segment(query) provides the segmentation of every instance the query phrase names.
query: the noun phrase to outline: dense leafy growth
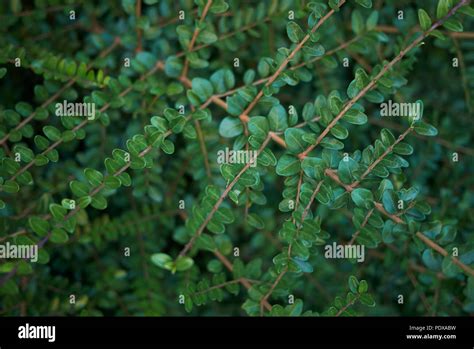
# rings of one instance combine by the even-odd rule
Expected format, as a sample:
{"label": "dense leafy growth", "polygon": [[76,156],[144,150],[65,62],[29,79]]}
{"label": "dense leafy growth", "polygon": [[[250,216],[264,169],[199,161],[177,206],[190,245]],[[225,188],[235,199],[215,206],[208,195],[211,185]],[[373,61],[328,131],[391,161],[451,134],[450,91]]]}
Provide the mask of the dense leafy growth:
{"label": "dense leafy growth", "polygon": [[[468,315],[474,313],[474,257],[472,120],[474,79],[473,9],[466,0],[410,1],[378,0],[251,1],[223,0],[124,0],[120,1],[16,0],[0,3],[0,244],[38,246],[37,262],[22,258],[0,258],[0,312],[5,315],[270,315],[282,316],[415,315]],[[361,248],[363,255],[340,258],[326,254],[332,248]],[[389,110],[393,115],[384,115],[384,109],[409,103],[415,112]],[[232,151],[248,158],[232,162],[224,155]]]}

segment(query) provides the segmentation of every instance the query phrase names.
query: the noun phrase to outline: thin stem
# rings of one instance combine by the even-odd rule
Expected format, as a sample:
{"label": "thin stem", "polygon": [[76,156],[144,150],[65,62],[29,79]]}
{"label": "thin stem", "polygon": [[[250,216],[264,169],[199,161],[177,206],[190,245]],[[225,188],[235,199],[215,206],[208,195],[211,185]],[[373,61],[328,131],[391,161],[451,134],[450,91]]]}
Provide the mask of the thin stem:
{"label": "thin stem", "polygon": [[[268,80],[265,84],[265,88],[266,87],[270,86],[278,77],[285,68],[298,52],[302,49],[304,45],[310,38],[311,34],[315,33],[318,28],[323,24],[332,16],[335,11],[332,8],[325,16],[318,21],[318,22],[311,30],[292,51],[286,59],[282,62],[277,70]],[[256,96],[239,117],[243,121],[248,120],[248,115],[262,97],[263,97],[264,89],[261,89]],[[345,3],[345,0],[341,0],[337,6],[340,7]]]}
{"label": "thin stem", "polygon": [[[216,202],[204,221],[198,228],[195,234],[185,246],[179,254],[180,257],[185,256],[187,253],[193,246],[197,238],[201,235],[205,228],[216,212],[224,200],[241,177],[250,167],[253,163],[249,161],[235,177],[231,183],[229,184]],[[257,158],[265,148],[270,140],[270,137],[267,137],[264,141],[260,147],[257,152]]]}
{"label": "thin stem", "polygon": [[423,41],[430,33],[441,25],[450,17],[456,13],[459,8],[467,3],[467,0],[462,0],[448,12],[448,14],[436,22],[425,32],[399,53],[395,58],[382,68],[380,72],[355,96],[347,103],[333,120],[329,124],[318,137],[315,142],[304,151],[298,155],[301,160],[305,158],[313,149],[317,147],[324,138],[337,123],[352,107],[359,100],[368,92],[373,88],[374,88],[379,79],[384,75],[397,63],[410,51]]}
{"label": "thin stem", "polygon": [[206,147],[205,141],[202,130],[200,124],[198,120],[194,120],[194,124],[196,129],[199,141],[201,151],[202,155],[203,155],[206,172],[208,179],[211,180],[212,176],[210,167],[209,163],[208,154]]}
{"label": "thin stem", "polygon": [[442,255],[446,257],[448,256],[451,258],[452,262],[458,266],[468,275],[474,276],[474,269],[460,261],[459,259],[453,256],[449,256],[448,252],[443,248],[427,237],[427,236],[420,232],[417,232],[415,235],[424,243],[429,247],[437,252]]}
{"label": "thin stem", "polygon": [[288,267],[286,267],[278,276],[275,281],[272,285],[270,289],[261,300],[260,303],[260,315],[263,316],[264,306],[265,302],[269,301],[268,300],[268,299],[273,292],[276,287],[279,283],[288,270]]}
{"label": "thin stem", "polygon": [[[188,47],[188,52],[190,52],[193,48],[196,40],[200,32],[200,27],[202,24],[212,4],[212,0],[208,0],[204,8],[200,18],[198,26],[195,29],[192,37]],[[182,77],[186,77],[188,72],[189,65],[189,61],[186,57],[181,75]]]}
{"label": "thin stem", "polygon": [[[325,170],[325,175],[332,179],[334,181],[341,186],[348,192],[351,192],[355,189],[349,185],[342,182],[337,174],[338,173],[334,170],[329,168]],[[394,221],[395,222],[399,224],[406,224],[403,220],[396,215],[391,214],[386,211],[381,203],[374,201],[373,202],[375,209],[376,209],[383,214]]]}
{"label": "thin stem", "polygon": [[353,188],[357,187],[365,177],[369,175],[378,164],[388,155],[392,152],[394,147],[402,141],[403,141],[406,136],[411,132],[412,132],[414,128],[413,127],[409,127],[404,133],[399,136],[397,140],[384,151],[384,153],[379,156],[375,161],[370,164],[366,170],[360,177],[360,178],[351,184],[349,185]]}
{"label": "thin stem", "polygon": [[[8,140],[12,133],[18,131],[31,121],[36,116],[38,109],[42,109],[48,106],[58,98],[62,95],[61,94],[74,84],[78,80],[77,76],[69,81],[54,94],[44,102],[42,103],[40,107],[33,112],[26,118],[20,122],[17,126],[3,137],[0,141],[0,145],[2,145]],[[120,44],[120,38],[116,37],[111,45],[100,53],[98,57],[87,66],[88,71],[93,65],[98,58],[102,58],[108,55],[114,49]]]}
{"label": "thin stem", "polygon": [[370,209],[364,219],[359,229],[353,235],[350,241],[347,245],[352,246],[355,241],[359,235],[361,230],[363,229],[368,222],[368,221],[374,210],[375,209]]}
{"label": "thin stem", "polygon": [[[216,257],[220,260],[227,269],[231,272],[233,271],[233,266],[231,262],[221,253],[217,250],[213,250]],[[241,284],[249,290],[252,286],[248,280],[244,278],[240,280]],[[271,310],[271,305],[266,301],[262,303],[267,310]]]}
{"label": "thin stem", "polygon": [[136,53],[142,51],[142,30],[138,27],[138,23],[140,19],[141,15],[142,7],[142,0],[136,0],[135,13],[135,18],[136,22],[135,24],[137,28],[136,27],[137,37],[137,46],[135,50]]}
{"label": "thin stem", "polygon": [[354,305],[356,301],[360,298],[360,294],[356,294],[354,299],[350,302],[344,306],[336,313],[335,317],[338,317],[344,313],[350,306]]}

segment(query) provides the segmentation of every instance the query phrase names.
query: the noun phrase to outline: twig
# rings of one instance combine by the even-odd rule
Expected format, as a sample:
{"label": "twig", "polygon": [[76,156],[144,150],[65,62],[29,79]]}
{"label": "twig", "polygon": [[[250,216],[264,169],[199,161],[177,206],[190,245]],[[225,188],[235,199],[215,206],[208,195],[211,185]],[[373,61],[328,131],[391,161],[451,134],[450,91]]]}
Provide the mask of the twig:
{"label": "twig", "polygon": [[[212,218],[224,200],[238,181],[243,174],[249,169],[253,162],[248,162],[242,169],[235,177],[232,181],[226,188],[217,201],[214,205],[212,209],[207,216],[203,223],[200,225],[195,233],[179,254],[180,257],[184,256],[191,249],[195,242],[197,238],[201,235],[204,230],[206,226]],[[270,140],[270,137],[267,137],[257,151],[257,158],[265,148]]]}
{"label": "twig", "polygon": [[[424,243],[429,247],[444,256],[449,256],[449,253],[443,248],[427,237],[427,236],[420,232],[417,232],[415,235]],[[474,269],[460,261],[459,259],[453,256],[450,256],[451,259],[453,263],[460,267],[465,273],[469,275],[474,276]]]}
{"label": "twig", "polygon": [[379,79],[384,75],[410,51],[423,41],[431,32],[440,26],[450,17],[456,13],[459,8],[467,3],[467,0],[462,0],[456,5],[442,18],[436,22],[425,32],[399,53],[395,58],[382,68],[380,72],[355,96],[347,103],[333,120],[329,124],[318,137],[315,142],[304,151],[298,155],[301,160],[305,158],[313,149],[317,147],[324,138],[337,123],[345,114],[345,113],[351,109],[353,105],[375,86]]}
{"label": "twig", "polygon": [[[200,18],[198,26],[195,29],[192,37],[188,47],[188,52],[190,52],[193,48],[196,40],[200,32],[200,26],[203,22],[212,4],[212,0],[208,0],[204,8]],[[182,77],[186,77],[188,72],[189,62],[189,61],[186,57],[181,75]]]}

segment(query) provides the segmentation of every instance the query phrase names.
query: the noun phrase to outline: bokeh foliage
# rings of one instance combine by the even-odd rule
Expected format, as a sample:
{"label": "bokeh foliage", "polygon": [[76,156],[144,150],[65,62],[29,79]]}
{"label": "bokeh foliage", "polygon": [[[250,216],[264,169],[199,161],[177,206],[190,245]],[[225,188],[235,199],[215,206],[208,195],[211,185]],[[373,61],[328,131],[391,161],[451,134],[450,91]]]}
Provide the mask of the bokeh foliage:
{"label": "bokeh foliage", "polygon": [[[13,0],[0,3],[0,243],[39,244],[39,263],[0,259],[0,314],[5,315],[308,315],[468,315],[474,313],[474,260],[472,111],[474,107],[474,60],[473,9],[466,1],[446,0],[418,1],[366,0],[344,1],[130,0],[115,1]],[[324,245],[350,242],[367,246],[365,262],[324,258]],[[422,108],[422,118],[380,117],[380,103],[387,101],[418,103]],[[56,101],[96,103],[95,119],[55,116]],[[217,153],[224,148],[258,151],[258,166],[218,164]]]}

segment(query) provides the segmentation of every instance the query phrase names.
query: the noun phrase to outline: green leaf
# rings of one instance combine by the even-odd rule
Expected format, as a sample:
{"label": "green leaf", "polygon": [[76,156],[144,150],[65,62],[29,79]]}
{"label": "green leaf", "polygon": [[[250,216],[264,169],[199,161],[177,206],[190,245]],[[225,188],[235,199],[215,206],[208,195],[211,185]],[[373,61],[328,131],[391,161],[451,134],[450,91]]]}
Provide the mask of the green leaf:
{"label": "green leaf", "polygon": [[451,6],[451,0],[439,0],[438,2],[436,15],[437,17],[437,19],[441,19],[443,17],[447,15]]}
{"label": "green leaf", "polygon": [[349,283],[349,288],[352,293],[358,293],[359,282],[355,276],[350,276],[349,278],[348,285]]}
{"label": "green leaf", "polygon": [[161,143],[160,148],[167,154],[172,154],[174,153],[175,147],[173,143],[169,140],[166,139]]}
{"label": "green leaf", "polygon": [[248,128],[251,134],[255,135],[262,138],[265,138],[269,131],[269,124],[267,118],[266,118],[262,116],[254,116],[256,117],[251,117],[248,123]]}
{"label": "green leaf", "polygon": [[305,34],[297,23],[293,21],[291,21],[287,23],[287,34],[290,40],[294,43],[298,43],[304,38]]}
{"label": "green leaf", "polygon": [[64,219],[64,218],[67,213],[67,209],[59,204],[53,203],[54,204],[50,204],[49,209],[52,215],[55,219],[60,220]]}
{"label": "green leaf", "polygon": [[312,57],[318,57],[323,56],[325,52],[325,48],[320,44],[316,44],[311,46],[306,46],[303,48],[303,52],[309,56]]}
{"label": "green leaf", "polygon": [[181,60],[178,58],[174,56],[170,56],[166,59],[165,66],[165,74],[170,77],[179,77],[183,68],[183,64]]}
{"label": "green leaf", "polygon": [[209,30],[204,30],[200,32],[198,36],[198,41],[203,43],[206,44],[211,44],[217,41],[218,39],[217,35],[211,31]]}
{"label": "green leaf", "polygon": [[28,223],[29,221],[29,225],[33,231],[41,237],[43,237],[47,235],[49,231],[50,227],[50,225],[47,220],[39,218],[40,217],[30,217]]}
{"label": "green leaf", "polygon": [[221,122],[219,128],[219,133],[222,137],[227,138],[232,138],[237,136],[243,133],[243,126],[240,120],[240,119],[232,117],[225,117]]}
{"label": "green leaf", "polygon": [[172,96],[177,95],[183,92],[184,90],[184,88],[182,84],[176,83],[171,83],[167,86],[166,91],[166,93],[168,96]]}
{"label": "green leaf", "polygon": [[422,9],[420,9],[418,10],[418,14],[419,22],[421,27],[424,31],[428,30],[431,26],[432,22],[431,19],[426,11]]}
{"label": "green leaf", "polygon": [[381,140],[384,146],[388,147],[396,142],[395,138],[392,132],[389,130],[385,128],[381,130]]}
{"label": "green leaf", "polygon": [[363,188],[355,188],[351,193],[351,197],[353,201],[357,206],[362,207],[369,208],[374,200],[372,192],[370,190]]}
{"label": "green leaf", "polygon": [[366,281],[365,280],[361,280],[358,287],[358,293],[363,294],[367,292],[368,290],[368,285]]}
{"label": "green leaf", "polygon": [[298,266],[303,273],[311,273],[313,272],[313,268],[311,264],[308,262],[304,260],[297,257],[293,257],[292,259]]}
{"label": "green leaf", "polygon": [[71,180],[70,185],[71,190],[75,196],[80,197],[84,196],[89,195],[89,187],[85,184],[81,182],[77,181],[72,181]]}
{"label": "green leaf", "polygon": [[414,128],[415,132],[421,135],[428,136],[436,136],[438,133],[437,129],[432,125],[421,121],[414,124]]}
{"label": "green leaf", "polygon": [[367,123],[367,116],[362,112],[358,110],[354,109],[349,109],[344,115],[342,119],[347,122],[352,124],[361,125]]}
{"label": "green leaf", "polygon": [[50,240],[52,243],[61,244],[65,243],[69,240],[69,236],[68,235],[63,229],[59,228],[53,228],[53,229],[51,233]]}
{"label": "green leaf", "polygon": [[341,142],[333,138],[329,137],[325,137],[320,143],[321,146],[327,149],[338,150],[340,150],[344,148],[344,144]]}
{"label": "green leaf", "polygon": [[120,187],[121,186],[121,182],[120,181],[117,177],[113,176],[107,176],[104,181],[105,188],[110,189],[116,189]]}
{"label": "green leaf", "polygon": [[474,17],[474,8],[473,8],[469,6],[465,5],[465,6],[460,7],[457,12],[460,13],[465,14],[469,16]]}
{"label": "green leaf", "polygon": [[264,222],[257,214],[253,213],[250,213],[247,218],[247,223],[248,221],[249,225],[257,229],[263,229],[264,227]]}
{"label": "green leaf", "polygon": [[375,300],[373,299],[372,295],[371,295],[367,293],[363,293],[365,294],[361,294],[359,298],[361,303],[365,305],[370,307],[374,307],[376,304]]}
{"label": "green leaf", "polygon": [[342,182],[346,184],[351,184],[356,178],[354,173],[358,170],[358,166],[357,162],[350,157],[346,157],[348,158],[344,158],[339,162],[338,169],[338,175]]}
{"label": "green leaf", "polygon": [[372,6],[372,0],[356,0],[356,3],[366,8],[371,8]]}
{"label": "green leaf", "polygon": [[93,198],[92,196],[91,206],[99,210],[103,210],[107,208],[107,201],[104,196],[100,195],[101,194],[96,194]]}
{"label": "green leaf", "polygon": [[307,145],[305,141],[304,143],[303,136],[305,135],[305,131],[304,131],[300,128],[289,128],[285,131],[284,135],[285,137],[285,142],[289,151],[294,154],[297,154],[303,152],[306,148]]}
{"label": "green leaf", "polygon": [[352,22],[352,29],[355,34],[358,35],[364,30],[364,20],[359,10],[356,10],[352,11],[351,24]]}
{"label": "green leaf", "polygon": [[203,120],[210,119],[210,113],[206,110],[199,109],[192,113],[193,120]]}
{"label": "green leaf", "polygon": [[151,256],[151,259],[152,263],[159,267],[167,270],[171,270],[171,265],[172,267],[173,262],[172,258],[168,255],[163,253],[156,253]]}
{"label": "green leaf", "polygon": [[4,184],[0,186],[0,187],[4,192],[9,193],[17,193],[19,190],[19,184],[12,180],[6,180]]}
{"label": "green leaf", "polygon": [[77,200],[77,206],[79,206],[81,208],[86,208],[92,201],[92,197],[88,195],[82,197]]}
{"label": "green leaf", "polygon": [[16,112],[17,111],[21,116],[26,117],[30,116],[29,115],[33,113],[33,109],[31,105],[27,103],[23,102],[20,102],[15,105]]}
{"label": "green leaf", "polygon": [[397,199],[393,191],[394,190],[385,190],[382,195],[382,203],[386,211],[391,214],[395,214],[397,212],[396,199]]}
{"label": "green leaf", "polygon": [[56,127],[47,125],[43,129],[43,131],[47,138],[54,142],[59,140],[61,137],[61,133]]}
{"label": "green leaf", "polygon": [[339,124],[335,124],[331,129],[330,131],[333,136],[337,138],[342,140],[347,138],[349,136],[349,132],[348,129],[343,126]]}
{"label": "green leaf", "polygon": [[214,0],[212,3],[210,10],[211,13],[217,14],[221,13],[226,12],[229,6],[224,0]]}
{"label": "green leaf", "polygon": [[2,78],[6,75],[7,71],[7,69],[3,67],[4,68],[0,68],[0,79]]}
{"label": "green leaf", "polygon": [[199,98],[202,103],[204,103],[208,98],[212,96],[214,90],[212,85],[211,82],[205,79],[201,78],[194,78],[192,81],[192,90]]}
{"label": "green leaf", "polygon": [[369,16],[366,21],[366,24],[367,30],[373,30],[376,26],[378,21],[379,15],[378,11],[373,11]]}
{"label": "green leaf", "polygon": [[401,142],[399,143],[393,147],[393,151],[397,154],[404,155],[411,155],[413,152],[413,147],[407,143]]}
{"label": "green leaf", "polygon": [[250,69],[245,72],[243,80],[245,85],[251,85],[254,80],[256,75],[254,70],[252,69]]}
{"label": "green leaf", "polygon": [[84,170],[84,173],[87,179],[92,186],[97,186],[101,184],[103,180],[103,174],[95,169],[87,168]]}
{"label": "green leaf", "polygon": [[287,113],[284,107],[280,105],[275,105],[277,106],[272,107],[270,111],[268,116],[270,129],[273,131],[283,131],[287,129],[288,127],[288,120]]}
{"label": "green leaf", "polygon": [[177,271],[184,271],[189,269],[193,266],[194,262],[190,257],[185,256],[181,256],[179,257],[178,257],[175,264],[176,270]]}
{"label": "green leaf", "polygon": [[265,59],[260,59],[258,64],[257,66],[257,70],[260,76],[263,77],[267,77],[270,73],[270,66],[267,60]]}
{"label": "green leaf", "polygon": [[197,246],[199,246],[199,248],[210,251],[214,251],[217,247],[213,237],[205,233],[202,233],[198,238],[196,242],[197,242]]}
{"label": "green leaf", "polygon": [[296,174],[300,171],[300,162],[298,158],[290,155],[284,154],[278,161],[276,168],[276,173],[281,176],[290,176]]}
{"label": "green leaf", "polygon": [[456,32],[461,32],[463,31],[463,27],[462,23],[458,20],[454,18],[450,18],[444,22],[443,25],[445,28],[451,31]]}

